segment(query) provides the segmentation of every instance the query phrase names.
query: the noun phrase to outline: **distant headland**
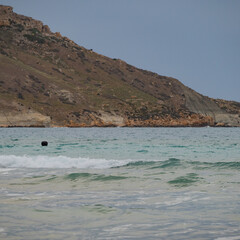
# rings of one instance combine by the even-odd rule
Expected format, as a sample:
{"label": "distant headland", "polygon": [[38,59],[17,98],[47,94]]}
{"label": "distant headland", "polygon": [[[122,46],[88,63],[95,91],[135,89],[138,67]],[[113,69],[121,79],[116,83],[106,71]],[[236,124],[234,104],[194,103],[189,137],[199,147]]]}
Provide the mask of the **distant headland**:
{"label": "distant headland", "polygon": [[58,33],[53,33],[48,26],[37,20],[14,13],[12,7],[0,5],[0,127],[108,127],[112,126],[133,127],[180,127],[221,126],[240,126],[240,103],[236,102],[210,98],[202,95],[187,87],[178,80],[134,67],[119,59],[112,59],[78,45],[71,40]]}

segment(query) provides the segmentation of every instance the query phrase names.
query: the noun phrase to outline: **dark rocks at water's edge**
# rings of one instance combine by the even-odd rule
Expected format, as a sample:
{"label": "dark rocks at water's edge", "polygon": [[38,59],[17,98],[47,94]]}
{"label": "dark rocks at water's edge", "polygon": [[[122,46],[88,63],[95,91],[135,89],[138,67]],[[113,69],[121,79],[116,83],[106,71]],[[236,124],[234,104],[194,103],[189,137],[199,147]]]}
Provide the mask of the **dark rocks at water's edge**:
{"label": "dark rocks at water's edge", "polygon": [[37,20],[14,13],[12,7],[0,5],[0,127],[36,127],[40,126],[51,127],[111,127],[115,126],[130,127],[175,127],[226,126],[240,126],[240,103],[236,102],[209,98],[204,96],[185,86],[176,79],[160,75],[134,67],[119,59],[112,59],[84,48],[58,33],[51,32],[48,26]]}

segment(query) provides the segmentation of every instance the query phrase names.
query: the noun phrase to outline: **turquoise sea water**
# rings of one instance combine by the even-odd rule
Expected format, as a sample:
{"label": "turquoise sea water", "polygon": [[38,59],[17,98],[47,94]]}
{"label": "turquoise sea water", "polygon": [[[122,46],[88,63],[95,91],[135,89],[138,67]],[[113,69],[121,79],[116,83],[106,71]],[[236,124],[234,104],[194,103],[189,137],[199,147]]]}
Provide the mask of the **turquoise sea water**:
{"label": "turquoise sea water", "polygon": [[[156,239],[204,239],[233,240],[240,239],[240,128],[50,128],[10,128],[0,130],[0,239]],[[49,145],[45,147],[40,146],[42,140],[47,140]]]}

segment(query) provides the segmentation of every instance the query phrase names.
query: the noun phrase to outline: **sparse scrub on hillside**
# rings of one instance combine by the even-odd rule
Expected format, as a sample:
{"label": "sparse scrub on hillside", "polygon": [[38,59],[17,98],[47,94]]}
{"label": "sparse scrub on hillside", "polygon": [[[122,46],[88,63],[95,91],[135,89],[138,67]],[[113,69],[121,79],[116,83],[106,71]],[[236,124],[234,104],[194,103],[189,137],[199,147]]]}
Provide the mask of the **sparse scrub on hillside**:
{"label": "sparse scrub on hillside", "polygon": [[23,100],[24,98],[22,94],[23,93],[18,93],[18,98]]}
{"label": "sparse scrub on hillside", "polygon": [[17,29],[20,33],[21,32],[24,30],[24,26],[21,24],[16,24]]}
{"label": "sparse scrub on hillside", "polygon": [[36,28],[32,28],[27,31],[30,31],[32,34],[37,35],[35,34],[40,34],[40,31]]}
{"label": "sparse scrub on hillside", "polygon": [[45,39],[43,37],[35,35],[25,34],[24,33],[24,37],[28,39],[28,40],[32,42],[36,42],[40,44],[41,44],[45,43]]}
{"label": "sparse scrub on hillside", "polygon": [[29,29],[28,32],[32,33],[30,34],[24,34],[24,37],[28,39],[29,41],[36,42],[41,44],[45,43],[45,40],[38,29],[36,28],[31,28],[33,29]]}

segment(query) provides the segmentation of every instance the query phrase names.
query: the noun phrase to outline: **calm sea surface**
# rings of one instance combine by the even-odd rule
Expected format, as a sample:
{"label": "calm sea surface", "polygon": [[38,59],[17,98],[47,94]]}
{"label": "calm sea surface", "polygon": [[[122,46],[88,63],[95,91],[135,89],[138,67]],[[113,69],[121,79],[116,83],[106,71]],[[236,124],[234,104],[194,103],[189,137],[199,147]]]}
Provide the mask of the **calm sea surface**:
{"label": "calm sea surface", "polygon": [[[0,239],[32,240],[37,239],[139,239],[201,239],[234,240],[240,239],[240,128],[79,128],[75,129],[63,128],[10,128],[0,130]],[[45,147],[40,146],[42,140],[47,140],[49,145]]]}

